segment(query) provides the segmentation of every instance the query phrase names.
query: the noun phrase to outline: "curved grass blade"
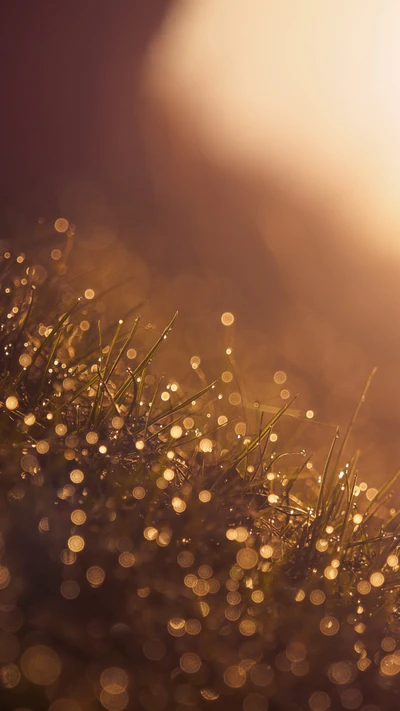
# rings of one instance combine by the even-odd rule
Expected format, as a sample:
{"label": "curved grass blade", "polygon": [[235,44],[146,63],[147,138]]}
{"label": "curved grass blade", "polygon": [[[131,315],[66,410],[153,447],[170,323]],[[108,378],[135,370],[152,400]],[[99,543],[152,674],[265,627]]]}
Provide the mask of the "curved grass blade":
{"label": "curved grass blade", "polygon": [[235,467],[255,449],[259,446],[260,442],[261,442],[284,413],[293,403],[297,397],[297,394],[289,403],[281,408],[271,419],[268,423],[258,435],[253,439],[242,453],[231,463],[231,467]]}

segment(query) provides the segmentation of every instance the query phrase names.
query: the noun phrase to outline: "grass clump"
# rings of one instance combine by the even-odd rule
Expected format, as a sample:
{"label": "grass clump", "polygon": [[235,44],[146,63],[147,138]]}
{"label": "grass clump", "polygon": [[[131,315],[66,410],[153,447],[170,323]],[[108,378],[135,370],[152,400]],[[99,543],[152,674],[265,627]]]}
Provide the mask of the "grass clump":
{"label": "grass clump", "polygon": [[221,382],[203,383],[197,392],[159,375],[155,359],[174,326],[175,316],[147,351],[141,352],[139,318],[127,326],[121,321],[104,334],[88,298],[76,299],[43,267],[27,266],[23,258],[5,254],[1,261],[0,402],[0,662],[1,708],[59,711],[144,709],[151,711],[215,708],[249,711],[355,709],[378,711],[397,708],[400,665],[398,511],[392,508],[389,520],[379,515],[393,493],[399,471],[377,491],[358,485],[358,452],[348,461],[337,431],[323,469],[311,493],[304,483],[310,456],[274,448],[272,434],[290,404],[276,412],[267,423],[260,417],[252,433],[245,424],[221,414]]}

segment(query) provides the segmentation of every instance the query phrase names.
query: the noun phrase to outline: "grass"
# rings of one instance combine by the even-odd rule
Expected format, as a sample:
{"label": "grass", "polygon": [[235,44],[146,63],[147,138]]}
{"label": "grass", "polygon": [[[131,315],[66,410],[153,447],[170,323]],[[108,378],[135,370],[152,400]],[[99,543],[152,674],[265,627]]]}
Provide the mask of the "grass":
{"label": "grass", "polygon": [[0,660],[1,708],[61,711],[142,709],[227,708],[248,711],[355,708],[374,711],[398,708],[399,636],[399,512],[391,502],[400,470],[377,491],[359,487],[358,452],[347,459],[348,436],[370,385],[368,381],[343,440],[336,431],[323,470],[311,489],[306,484],[311,453],[276,449],[271,437],[291,402],[265,421],[261,412],[253,433],[237,420],[235,408],[224,404],[224,384],[216,380],[192,390],[162,376],[157,366],[165,340],[172,336],[176,314],[148,351],[143,349],[139,317],[103,332],[93,303],[83,298],[73,302],[47,264],[48,278],[39,285],[36,271],[21,258],[6,254],[1,260],[0,401],[0,520],[1,542],[0,587]]}

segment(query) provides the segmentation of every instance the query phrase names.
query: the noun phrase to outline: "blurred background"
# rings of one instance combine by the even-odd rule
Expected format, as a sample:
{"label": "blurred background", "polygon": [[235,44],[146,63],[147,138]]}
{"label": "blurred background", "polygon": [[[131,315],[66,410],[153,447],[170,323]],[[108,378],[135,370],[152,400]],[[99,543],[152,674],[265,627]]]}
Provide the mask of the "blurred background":
{"label": "blurred background", "polygon": [[[379,367],[351,443],[362,448],[362,471],[376,482],[383,481],[399,463],[400,330],[399,326],[400,228],[400,51],[397,40],[400,27],[400,9],[396,0],[279,1],[241,0],[206,3],[184,0],[125,1],[85,0],[79,3],[16,0],[5,2],[1,10],[2,100],[1,240],[40,250],[63,240],[53,229],[54,220],[62,216],[76,225],[75,245],[70,257],[68,277],[72,286],[108,292],[99,305],[106,321],[139,311],[148,330],[158,332],[178,307],[181,317],[164,364],[175,377],[189,367],[190,356],[199,355],[208,381],[227,369],[225,347],[232,346],[250,409],[255,401],[277,407],[297,392],[301,441],[323,456],[337,424],[346,424],[373,366]],[[221,323],[222,312],[234,313],[234,325],[226,329]],[[277,370],[287,375],[284,385],[273,380]],[[314,410],[314,419],[304,423],[305,410]]]}

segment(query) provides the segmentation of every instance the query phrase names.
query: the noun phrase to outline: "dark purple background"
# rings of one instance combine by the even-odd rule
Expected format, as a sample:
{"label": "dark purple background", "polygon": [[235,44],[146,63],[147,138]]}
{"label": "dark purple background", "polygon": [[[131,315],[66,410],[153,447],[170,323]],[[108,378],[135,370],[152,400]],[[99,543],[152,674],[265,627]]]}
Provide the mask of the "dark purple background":
{"label": "dark purple background", "polygon": [[138,68],[143,51],[162,18],[166,0],[153,0],[149,2],[94,0],[67,3],[60,0],[6,0],[0,15],[0,44],[2,55],[1,161],[0,186],[2,208],[9,208],[12,203],[21,205],[24,201],[34,209],[35,203],[57,197],[58,187],[74,176],[94,177],[112,190],[131,191],[141,197],[146,194],[143,157],[137,131],[137,106],[135,96]]}

